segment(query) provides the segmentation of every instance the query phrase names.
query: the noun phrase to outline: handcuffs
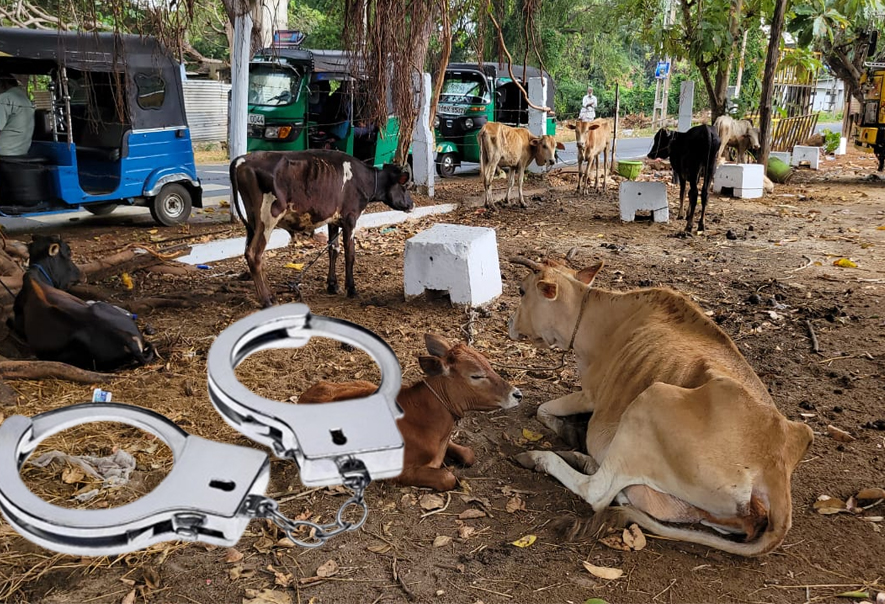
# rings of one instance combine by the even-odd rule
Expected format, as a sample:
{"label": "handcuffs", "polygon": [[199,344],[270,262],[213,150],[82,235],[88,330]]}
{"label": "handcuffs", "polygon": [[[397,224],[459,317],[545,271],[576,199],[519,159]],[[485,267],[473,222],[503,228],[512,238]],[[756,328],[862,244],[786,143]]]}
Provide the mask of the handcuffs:
{"label": "handcuffs", "polygon": [[[233,324],[217,337],[208,354],[208,386],[211,403],[230,426],[249,438],[270,448],[275,456],[296,462],[304,486],[344,485],[355,493],[339,509],[334,522],[323,524],[288,518],[282,514],[276,501],[264,495],[271,475],[268,455],[252,448],[211,441],[185,432],[165,417],[145,408],[116,403],[84,403],[49,411],[31,418],[15,415],[0,423],[0,510],[15,531],[38,545],[60,553],[91,556],[114,555],[139,550],[156,543],[175,539],[224,546],[236,545],[251,518],[270,518],[297,546],[318,547],[335,535],[360,528],[369,513],[363,495],[370,481],[398,476],[403,468],[403,441],[395,422],[404,414],[396,401],[401,385],[401,368],[390,345],[370,331],[347,321],[313,315],[305,304],[288,304],[259,311]],[[122,507],[99,510],[66,509],[51,504],[32,493],[20,477],[20,469],[37,446],[47,438],[74,426],[101,421],[114,421],[138,427],[158,437],[170,447],[174,460],[172,471],[152,492]],[[233,370],[249,355],[264,349],[302,347],[315,335],[328,337],[359,348],[371,356],[381,370],[381,384],[376,392],[365,398],[314,405],[294,405],[260,397],[238,381]],[[361,514],[356,522],[345,519],[351,506]],[[307,539],[296,534],[303,528],[310,530]]]}

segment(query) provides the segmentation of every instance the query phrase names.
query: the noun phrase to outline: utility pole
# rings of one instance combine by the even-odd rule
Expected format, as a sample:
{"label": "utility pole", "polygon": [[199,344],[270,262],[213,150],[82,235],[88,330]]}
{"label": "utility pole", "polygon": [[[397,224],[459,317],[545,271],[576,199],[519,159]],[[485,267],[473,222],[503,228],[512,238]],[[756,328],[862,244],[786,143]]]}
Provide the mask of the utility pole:
{"label": "utility pole", "polygon": [[[653,107],[652,124],[652,128],[664,127],[666,118],[669,94],[670,78],[670,70],[669,66],[666,75],[662,78],[656,78],[656,83],[655,98]],[[676,3],[679,0],[665,0],[662,28],[665,32],[671,28],[675,17]],[[665,56],[664,62],[672,67],[671,57]]]}

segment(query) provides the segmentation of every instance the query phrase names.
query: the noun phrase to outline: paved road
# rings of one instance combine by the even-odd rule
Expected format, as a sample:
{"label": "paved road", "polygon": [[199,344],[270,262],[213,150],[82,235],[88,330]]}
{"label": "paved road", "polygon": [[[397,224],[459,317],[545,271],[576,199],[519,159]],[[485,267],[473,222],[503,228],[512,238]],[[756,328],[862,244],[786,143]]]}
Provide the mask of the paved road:
{"label": "paved road", "polygon": [[[11,233],[28,233],[47,226],[63,224],[73,221],[95,221],[101,224],[115,225],[135,221],[149,225],[152,221],[146,208],[120,207],[110,216],[96,217],[85,211],[71,212],[42,216],[34,218],[0,218],[0,223]],[[202,164],[198,166],[198,173],[204,189],[204,207],[217,206],[221,200],[229,200],[230,190],[228,164]],[[651,148],[652,137],[618,139],[616,159],[642,159]],[[559,167],[576,165],[576,146],[574,142],[565,143],[566,150],[559,152]],[[479,164],[465,163],[458,169],[457,174],[466,176],[478,174]],[[218,217],[211,211],[207,213],[195,213],[191,220],[217,221]],[[826,128],[836,131],[841,130],[841,123],[818,124],[816,132]]]}

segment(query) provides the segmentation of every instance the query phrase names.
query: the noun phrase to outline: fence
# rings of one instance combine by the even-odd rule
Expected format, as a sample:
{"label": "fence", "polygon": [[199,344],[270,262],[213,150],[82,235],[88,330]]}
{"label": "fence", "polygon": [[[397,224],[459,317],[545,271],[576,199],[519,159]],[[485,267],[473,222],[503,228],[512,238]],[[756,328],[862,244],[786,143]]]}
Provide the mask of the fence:
{"label": "fence", "polygon": [[228,94],[231,88],[230,84],[213,80],[186,80],[183,85],[185,107],[192,140],[196,142],[214,142],[227,140],[228,112]]}
{"label": "fence", "polygon": [[817,123],[819,114],[813,112],[813,114],[777,119],[779,118],[772,119],[771,150],[778,151],[790,151],[795,145],[800,144],[804,141],[813,133]]}

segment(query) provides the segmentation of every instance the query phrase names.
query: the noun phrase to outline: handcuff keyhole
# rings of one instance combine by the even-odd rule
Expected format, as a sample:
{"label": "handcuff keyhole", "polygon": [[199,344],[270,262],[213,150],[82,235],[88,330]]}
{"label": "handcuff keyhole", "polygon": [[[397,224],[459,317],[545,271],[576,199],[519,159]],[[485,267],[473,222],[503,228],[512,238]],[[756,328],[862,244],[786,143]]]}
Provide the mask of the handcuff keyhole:
{"label": "handcuff keyhole", "polygon": [[227,492],[233,491],[236,487],[235,482],[227,480],[222,480],[214,479],[209,482],[209,487]]}
{"label": "handcuff keyhole", "polygon": [[342,430],[338,429],[330,431],[332,438],[332,442],[337,445],[343,445],[347,443],[347,439]]}

